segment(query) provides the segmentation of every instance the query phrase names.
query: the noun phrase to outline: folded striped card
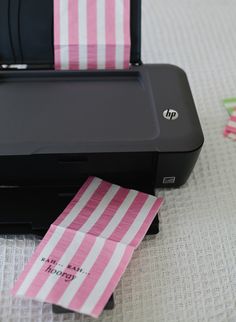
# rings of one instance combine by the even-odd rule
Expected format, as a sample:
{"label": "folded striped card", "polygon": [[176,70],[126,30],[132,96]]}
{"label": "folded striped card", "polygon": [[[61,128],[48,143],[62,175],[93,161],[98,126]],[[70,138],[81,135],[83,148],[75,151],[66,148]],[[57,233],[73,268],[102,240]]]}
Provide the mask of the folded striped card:
{"label": "folded striped card", "polygon": [[102,311],[118,283],[130,260],[134,251],[139,245],[162,205],[163,199],[137,191],[120,187],[95,177],[89,177],[74,198],[50,228],[17,281],[12,291],[14,295],[21,296],[55,304],[82,313],[97,317]]}
{"label": "folded striped card", "polygon": [[224,130],[224,135],[234,141],[236,141],[236,107],[231,113],[230,118]]}
{"label": "folded striped card", "polygon": [[56,69],[76,70],[81,69],[123,69],[129,67],[131,46],[130,25],[130,0],[54,0],[54,56]]}

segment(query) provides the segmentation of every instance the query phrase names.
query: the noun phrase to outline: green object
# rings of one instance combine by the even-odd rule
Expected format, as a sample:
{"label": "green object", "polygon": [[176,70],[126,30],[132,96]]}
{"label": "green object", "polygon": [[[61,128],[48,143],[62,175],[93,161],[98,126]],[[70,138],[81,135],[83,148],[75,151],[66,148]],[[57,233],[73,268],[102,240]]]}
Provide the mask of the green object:
{"label": "green object", "polygon": [[236,108],[236,97],[232,97],[234,98],[228,98],[223,100],[224,105],[230,116],[231,115],[232,115],[233,112]]}

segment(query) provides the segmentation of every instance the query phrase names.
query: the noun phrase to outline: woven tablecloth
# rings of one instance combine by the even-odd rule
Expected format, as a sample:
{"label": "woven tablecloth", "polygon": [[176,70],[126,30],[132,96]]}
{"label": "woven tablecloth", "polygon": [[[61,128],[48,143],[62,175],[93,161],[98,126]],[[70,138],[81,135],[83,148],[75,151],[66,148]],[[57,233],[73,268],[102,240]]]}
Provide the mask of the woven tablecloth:
{"label": "woven tablecloth", "polygon": [[[164,63],[172,63],[181,67],[187,72],[205,136],[205,144],[199,160],[187,184],[177,190],[160,190],[156,193],[165,196],[165,203],[160,216],[160,233],[155,237],[147,237],[136,252],[115,293],[116,306],[113,311],[104,312],[98,321],[127,322],[156,322],[236,321],[236,143],[224,138],[222,132],[228,117],[222,105],[222,98],[236,95],[236,0],[143,0],[143,62]],[[90,318],[76,314],[54,315],[49,304],[44,304],[34,301],[17,299],[9,296],[9,289],[39,242],[38,237],[14,236],[0,236],[0,322],[55,321],[93,321]]]}

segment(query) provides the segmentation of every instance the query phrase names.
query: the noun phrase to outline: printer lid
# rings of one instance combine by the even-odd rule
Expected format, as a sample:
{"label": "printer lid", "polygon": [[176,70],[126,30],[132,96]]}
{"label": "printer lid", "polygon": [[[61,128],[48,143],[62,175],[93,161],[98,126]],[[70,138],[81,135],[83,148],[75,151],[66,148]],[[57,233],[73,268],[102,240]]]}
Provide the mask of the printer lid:
{"label": "printer lid", "polygon": [[[42,69],[49,68],[53,68],[54,64],[53,29],[53,0],[0,0],[0,64],[23,64],[41,66]],[[141,64],[141,0],[130,0],[131,4],[131,50],[130,63],[134,65]]]}

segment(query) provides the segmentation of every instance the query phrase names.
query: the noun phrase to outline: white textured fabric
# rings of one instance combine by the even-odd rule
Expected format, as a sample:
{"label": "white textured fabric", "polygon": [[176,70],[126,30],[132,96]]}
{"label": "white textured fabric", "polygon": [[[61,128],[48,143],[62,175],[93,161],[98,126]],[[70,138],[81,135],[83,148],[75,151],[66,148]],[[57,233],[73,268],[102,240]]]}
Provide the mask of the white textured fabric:
{"label": "white textured fabric", "polygon": [[[158,192],[165,196],[166,202],[161,212],[160,223],[160,234],[156,237],[148,237],[137,250],[116,292],[116,308],[112,311],[103,313],[98,321],[127,322],[217,322],[236,322],[236,147],[236,143],[224,138],[222,132],[228,118],[221,101],[224,97],[236,96],[236,0],[143,0],[143,61],[148,62],[164,62],[175,64],[183,68],[187,72],[205,135],[206,141],[199,161],[188,183],[179,189]],[[7,237],[2,236],[0,242],[0,321],[28,322],[35,321],[93,321],[89,318],[76,314],[52,315],[51,305],[31,301],[12,298],[9,294],[9,289],[33,251],[37,242],[37,238],[27,238],[23,236]]]}

